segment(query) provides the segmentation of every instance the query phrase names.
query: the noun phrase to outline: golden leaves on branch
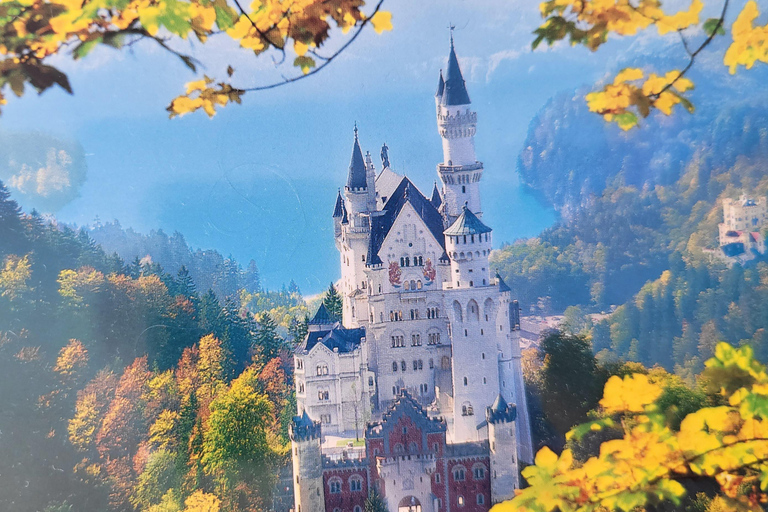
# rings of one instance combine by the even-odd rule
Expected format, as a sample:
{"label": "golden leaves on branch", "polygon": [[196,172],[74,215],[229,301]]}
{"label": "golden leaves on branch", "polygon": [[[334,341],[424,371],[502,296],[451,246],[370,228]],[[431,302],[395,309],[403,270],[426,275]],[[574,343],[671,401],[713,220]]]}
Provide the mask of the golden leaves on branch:
{"label": "golden leaves on branch", "polygon": [[653,107],[666,115],[671,115],[674,106],[681,103],[689,112],[693,112],[695,106],[682,94],[694,88],[693,81],[683,77],[681,71],[675,70],[668,72],[663,77],[652,73],[646,76],[642,69],[636,68],[626,68],[619,73],[611,84],[605,86],[602,91],[598,91],[588,94],[586,98],[590,111],[603,115],[606,121],[614,122],[622,129],[626,131],[636,126],[640,116],[644,118],[649,116]]}
{"label": "golden leaves on branch", "polygon": [[[18,96],[22,96],[26,82],[41,92],[56,84],[72,93],[65,73],[43,63],[46,58],[70,48],[73,59],[84,58],[98,45],[120,48],[141,39],[151,40],[183,61],[185,65],[195,71],[195,60],[173,49],[174,39],[187,39],[194,35],[203,45],[213,34],[226,34],[242,48],[250,50],[257,56],[272,49],[284,54],[292,46],[296,54],[294,65],[307,75],[317,64],[308,51],[318,48],[328,40],[333,24],[343,32],[370,23],[377,33],[392,29],[391,14],[376,9],[369,19],[363,11],[365,0],[254,0],[247,6],[222,0],[0,0],[0,106],[6,103],[4,92],[6,85]],[[212,87],[207,83],[193,95],[187,94],[176,99],[169,108],[172,117],[201,109],[213,117],[217,108],[232,102],[238,102],[245,91],[222,82]]]}
{"label": "golden leaves on branch", "polygon": [[535,459],[535,465],[523,469],[523,475],[531,486],[519,491],[515,499],[495,506],[492,512],[523,511],[531,512],[619,510],[628,511],[666,501],[678,505],[687,492],[679,480],[700,477],[715,478],[723,494],[717,498],[734,511],[763,511],[761,504],[768,502],[768,376],[765,366],[755,361],[750,347],[735,348],[720,342],[703,376],[728,405],[704,407],[686,416],[679,428],[675,429],[657,403],[663,393],[663,387],[640,373],[623,378],[613,377],[607,382],[601,405],[607,418],[573,428],[568,436],[579,438],[591,430],[621,424],[623,437],[603,442],[598,453],[582,464],[574,462],[571,450],[565,450],[558,456],[548,448],[540,450]]}
{"label": "golden leaves on branch", "polygon": [[186,94],[175,98],[167,108],[170,118],[203,109],[209,117],[213,117],[216,112],[216,106],[226,106],[229,102],[241,103],[241,97],[245,91],[238,89],[234,89],[230,84],[222,82],[214,84],[211,78],[205,76],[200,80],[191,82],[186,85]]}

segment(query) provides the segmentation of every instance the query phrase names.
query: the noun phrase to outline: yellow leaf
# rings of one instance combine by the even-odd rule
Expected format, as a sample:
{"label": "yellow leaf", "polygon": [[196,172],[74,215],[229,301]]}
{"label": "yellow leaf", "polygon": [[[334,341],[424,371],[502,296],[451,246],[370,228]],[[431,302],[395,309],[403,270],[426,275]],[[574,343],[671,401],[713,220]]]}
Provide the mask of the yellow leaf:
{"label": "yellow leaf", "polygon": [[379,34],[383,33],[385,31],[391,31],[393,28],[391,21],[392,15],[389,11],[379,11],[369,20],[373,26],[375,31]]}
{"label": "yellow leaf", "polygon": [[615,86],[628,81],[640,80],[639,79],[643,78],[643,73],[642,69],[636,68],[625,68],[616,76],[613,82]]}
{"label": "yellow leaf", "polygon": [[294,42],[294,50],[297,56],[304,56],[306,53],[308,49],[308,45],[307,45],[300,41],[296,40]]}
{"label": "yellow leaf", "polygon": [[614,376],[609,379],[605,386],[604,397],[599,403],[609,414],[617,412],[642,412],[646,406],[652,403],[661,394],[662,390],[658,385],[650,383],[647,376],[642,374],[627,375],[623,380],[619,376]]}

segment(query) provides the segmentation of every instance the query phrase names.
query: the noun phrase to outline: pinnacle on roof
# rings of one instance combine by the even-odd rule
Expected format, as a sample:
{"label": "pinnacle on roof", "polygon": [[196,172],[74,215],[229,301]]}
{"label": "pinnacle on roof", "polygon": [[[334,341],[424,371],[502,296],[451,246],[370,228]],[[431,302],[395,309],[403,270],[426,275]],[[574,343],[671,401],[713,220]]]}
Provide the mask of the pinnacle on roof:
{"label": "pinnacle on roof", "polygon": [[310,325],[323,325],[334,324],[337,320],[332,316],[323,303],[322,302],[317,312],[314,316],[309,322]]}
{"label": "pinnacle on roof", "polygon": [[343,199],[339,190],[333,214],[333,218],[340,218],[344,216],[344,211],[345,209]]}
{"label": "pinnacle on roof", "polygon": [[437,184],[435,181],[434,185],[431,198],[430,197],[430,201],[437,209],[441,205],[442,201],[439,190],[438,189]]}
{"label": "pinnacle on roof", "polygon": [[366,168],[359,142],[357,125],[355,124],[354,134],[355,134],[353,149],[349,170],[347,185],[348,189],[367,189]]}
{"label": "pinnacle on roof", "polygon": [[496,277],[500,292],[507,292],[511,291],[510,287],[504,282],[497,269],[495,276]]}
{"label": "pinnacle on roof", "polygon": [[504,422],[510,422],[515,421],[517,413],[515,404],[508,404],[501,394],[499,394],[493,404],[487,408],[486,415],[487,420],[489,423]]}
{"label": "pinnacle on roof", "polygon": [[450,227],[444,231],[445,235],[453,236],[477,234],[488,233],[492,231],[491,228],[483,224],[471,210],[464,204],[462,213]]}
{"label": "pinnacle on roof", "polygon": [[462,74],[455,51],[453,41],[453,37],[451,34],[451,46],[446,76],[444,84],[444,90],[441,99],[441,104],[449,106],[460,105],[466,105],[471,103]]}
{"label": "pinnacle on roof", "polygon": [[445,81],[443,76],[442,69],[440,71],[437,91],[435,96],[438,98],[442,98],[444,92],[445,86]]}

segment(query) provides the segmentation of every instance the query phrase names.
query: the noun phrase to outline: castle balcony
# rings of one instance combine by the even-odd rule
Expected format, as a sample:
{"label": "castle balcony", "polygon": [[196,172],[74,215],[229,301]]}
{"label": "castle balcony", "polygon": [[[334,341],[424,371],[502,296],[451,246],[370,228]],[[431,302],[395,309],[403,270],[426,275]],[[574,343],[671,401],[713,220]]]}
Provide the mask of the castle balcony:
{"label": "castle balcony", "polygon": [[469,110],[468,109],[465,113],[461,113],[456,115],[449,115],[438,114],[437,118],[439,124],[446,126],[468,124],[477,124],[477,113]]}
{"label": "castle balcony", "polygon": [[483,163],[478,161],[473,164],[465,165],[458,165],[438,164],[438,173],[455,173],[475,171],[479,170],[483,170]]}

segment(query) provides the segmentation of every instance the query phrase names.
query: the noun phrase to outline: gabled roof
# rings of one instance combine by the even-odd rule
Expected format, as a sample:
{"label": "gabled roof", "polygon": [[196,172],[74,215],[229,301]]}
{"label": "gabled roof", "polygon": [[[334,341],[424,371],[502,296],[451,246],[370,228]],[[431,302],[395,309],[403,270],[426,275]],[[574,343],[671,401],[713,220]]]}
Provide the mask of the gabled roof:
{"label": "gabled roof", "polygon": [[[446,422],[441,418],[429,418],[424,410],[412,396],[403,388],[398,396],[383,415],[381,421],[367,424],[365,439],[380,438],[387,438],[394,430],[399,419],[403,416],[408,416],[420,430],[425,441],[427,433],[437,433],[446,431]],[[389,443],[385,442],[385,455],[389,455]]]}
{"label": "gabled roof", "polygon": [[[403,177],[398,186],[387,200],[382,209],[383,215],[371,217],[371,233],[369,241],[368,254],[366,259],[367,265],[374,265],[383,264],[378,254],[385,239],[405,204],[410,203],[413,208],[423,221],[428,229],[444,250],[445,244],[443,233],[443,222],[442,217],[435,206],[429,201],[407,177]],[[440,259],[447,258],[444,252]]]}
{"label": "gabled roof", "polygon": [[453,236],[462,235],[479,234],[491,232],[491,228],[485,225],[479,220],[475,214],[471,212],[465,204],[462,213],[452,225],[444,231],[445,235]]}
{"label": "gabled roof", "polygon": [[365,328],[346,329],[337,323],[332,328],[323,330],[309,331],[304,340],[299,346],[296,351],[298,353],[309,353],[316,345],[321,344],[332,352],[336,351],[339,353],[348,353],[357,349],[365,336]]}
{"label": "gabled roof", "polygon": [[343,199],[339,190],[333,214],[333,218],[339,218],[343,217],[345,208]]}
{"label": "gabled roof", "polygon": [[442,203],[442,199],[440,195],[437,185],[435,181],[434,185],[431,198],[430,197],[430,201],[435,207],[436,208],[440,209],[439,208]]}
{"label": "gabled roof", "polygon": [[471,103],[454,48],[453,41],[451,37],[451,47],[447,70],[447,75],[445,79],[444,89],[441,100],[441,104],[449,106],[458,105],[466,105]]}
{"label": "gabled roof", "polygon": [[355,137],[349,171],[347,185],[348,188],[353,189],[367,189],[366,168],[361,148],[360,147],[357,132],[357,127],[355,127]]}
{"label": "gabled roof", "polygon": [[309,325],[318,325],[333,324],[339,320],[332,315],[330,313],[322,302],[313,318],[309,321]]}

